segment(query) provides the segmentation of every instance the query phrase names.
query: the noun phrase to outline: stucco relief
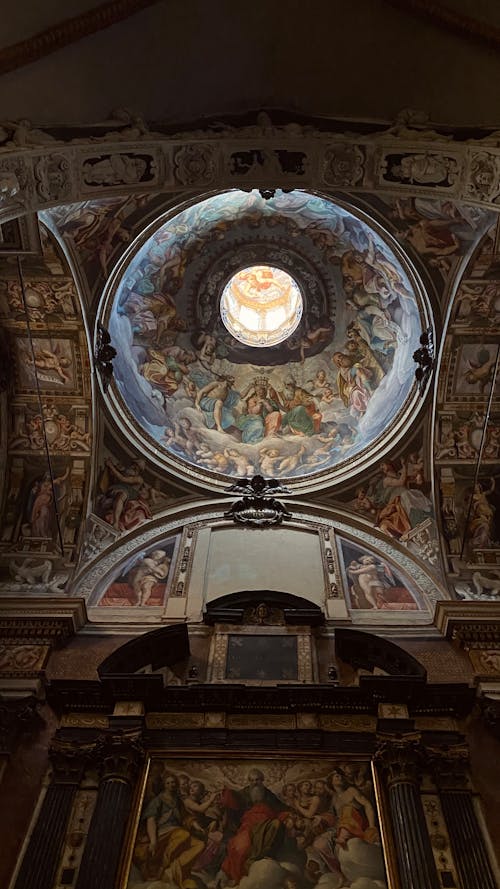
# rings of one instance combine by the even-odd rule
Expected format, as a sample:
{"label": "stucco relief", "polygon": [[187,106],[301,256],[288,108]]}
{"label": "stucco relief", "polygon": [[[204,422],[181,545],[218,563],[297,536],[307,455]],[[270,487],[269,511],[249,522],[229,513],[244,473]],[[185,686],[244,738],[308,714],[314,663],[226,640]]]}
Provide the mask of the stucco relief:
{"label": "stucco relief", "polygon": [[[391,192],[410,188],[424,196],[453,193],[456,198],[494,206],[498,196],[495,184],[500,155],[497,135],[462,142],[419,123],[399,121],[387,129],[356,133],[356,122],[347,133],[338,132],[338,125],[331,131],[297,123],[274,125],[267,113],[260,113],[256,125],[238,126],[214,122],[203,130],[172,134],[150,129],[143,119],[128,113],[126,123],[114,121],[73,131],[69,128],[55,132],[36,127],[29,121],[5,121],[0,124],[0,153],[6,157],[4,163],[24,164],[27,174],[21,184],[18,202],[28,209],[38,210],[70,192],[77,201],[89,187],[107,195],[118,187],[134,191],[141,182],[150,190],[202,187],[223,177],[224,183],[244,187],[248,177],[249,163],[226,164],[228,155],[247,155],[259,185],[288,187],[290,176],[302,179],[301,187],[320,187],[325,184],[364,190],[379,189]],[[93,159],[91,166],[101,165],[97,181],[86,163],[85,156]],[[167,152],[173,152],[175,176],[171,175],[171,164],[162,162]],[[16,206],[4,200],[6,214],[17,214]],[[131,157],[140,155],[143,164],[129,163]],[[153,175],[151,165],[156,162],[159,171]],[[370,160],[361,165],[362,156]],[[291,161],[289,155],[301,155]]]}
{"label": "stucco relief", "polygon": [[102,154],[95,153],[81,157],[81,168],[82,190],[86,192],[95,192],[104,187],[115,189],[130,186],[138,186],[144,184],[155,184],[158,180],[158,164],[155,155],[150,153],[129,151],[129,152]]}

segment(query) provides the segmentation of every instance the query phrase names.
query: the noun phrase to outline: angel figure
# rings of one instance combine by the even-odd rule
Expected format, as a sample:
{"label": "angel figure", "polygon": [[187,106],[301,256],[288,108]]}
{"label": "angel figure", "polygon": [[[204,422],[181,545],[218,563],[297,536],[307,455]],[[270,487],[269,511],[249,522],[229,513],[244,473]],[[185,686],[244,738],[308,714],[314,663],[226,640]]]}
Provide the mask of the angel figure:
{"label": "angel figure", "polygon": [[491,356],[490,350],[483,347],[479,349],[477,356],[477,361],[467,360],[468,368],[464,375],[465,381],[470,385],[478,385],[482,395],[492,382],[496,360],[496,355]]}
{"label": "angel figure", "polygon": [[53,538],[57,520],[60,510],[60,506],[67,495],[65,483],[69,476],[71,466],[68,466],[62,475],[52,479],[50,473],[46,472],[43,477],[36,480],[32,486],[29,494],[27,508],[27,521],[30,531],[30,536],[35,538]]}
{"label": "angel figure", "polygon": [[166,581],[169,572],[171,560],[164,549],[153,550],[150,554],[142,556],[128,572],[127,579],[134,592],[136,599],[138,605],[147,605],[154,592],[154,588],[158,583]]}
{"label": "angel figure", "polygon": [[471,500],[471,507],[469,524],[467,529],[470,536],[470,545],[472,549],[481,549],[492,545],[492,539],[491,537],[495,508],[488,500],[488,496],[494,492],[496,483],[494,478],[490,478],[488,487],[483,483],[475,483]]}
{"label": "angel figure", "polygon": [[70,377],[65,370],[71,366],[71,359],[61,353],[60,346],[56,343],[53,350],[42,348],[34,347],[33,352],[33,357],[29,359],[30,363],[35,369],[35,375],[37,369],[48,372],[49,376],[42,377],[45,379],[52,379],[53,373],[57,376],[60,382],[64,384],[70,382]]}
{"label": "angel figure", "polygon": [[119,467],[108,458],[105,468],[102,473],[99,484],[101,493],[98,499],[97,506],[98,515],[119,531],[125,531],[135,527],[152,517],[150,502],[153,498],[151,486],[146,484],[143,475],[145,464],[143,460],[138,460],[132,463],[127,468]]}

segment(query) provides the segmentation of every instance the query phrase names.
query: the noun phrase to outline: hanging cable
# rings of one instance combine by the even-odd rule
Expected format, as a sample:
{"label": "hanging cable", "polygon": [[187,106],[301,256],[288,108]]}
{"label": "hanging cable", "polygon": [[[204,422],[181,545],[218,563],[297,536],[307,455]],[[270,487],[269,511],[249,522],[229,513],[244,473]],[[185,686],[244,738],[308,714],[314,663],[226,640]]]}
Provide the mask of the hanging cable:
{"label": "hanging cable", "polygon": [[24,310],[25,311],[28,335],[35,378],[35,383],[40,414],[42,422],[44,445],[47,461],[48,470],[50,478],[52,494],[58,534],[58,538],[62,556],[64,557],[64,550],[57,494],[49,446],[46,433],[44,413],[36,363],[35,358],[35,352],[25,291],[21,260],[18,254],[17,259],[18,273]]}
{"label": "hanging cable", "polygon": [[497,352],[485,416],[482,431],[480,445],[474,473],[473,486],[468,508],[460,555],[460,559],[463,559],[472,510],[474,491],[478,481],[481,462],[486,439],[487,428],[489,421],[496,380],[500,359],[500,343],[497,347]]}

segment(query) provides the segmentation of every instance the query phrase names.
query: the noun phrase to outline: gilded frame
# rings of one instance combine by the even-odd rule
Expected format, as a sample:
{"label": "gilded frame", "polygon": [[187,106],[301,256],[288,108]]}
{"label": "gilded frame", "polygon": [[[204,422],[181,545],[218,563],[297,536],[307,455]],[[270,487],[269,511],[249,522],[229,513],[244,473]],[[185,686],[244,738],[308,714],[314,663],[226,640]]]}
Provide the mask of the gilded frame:
{"label": "gilded frame", "polygon": [[118,889],[133,889],[134,884],[129,882],[135,845],[138,836],[142,811],[145,800],[148,781],[153,766],[159,762],[163,763],[163,767],[172,770],[179,764],[179,771],[188,769],[190,763],[208,765],[212,762],[234,767],[239,766],[246,769],[265,768],[266,764],[289,764],[296,768],[302,764],[306,767],[312,765],[322,769],[350,766],[363,766],[372,783],[373,799],[376,821],[380,836],[380,851],[387,889],[401,889],[398,873],[395,850],[385,794],[376,768],[370,756],[361,754],[355,755],[332,753],[331,756],[320,755],[319,751],[290,751],[279,753],[274,750],[190,750],[174,748],[169,750],[154,749],[149,752],[135,791],[132,809],[124,842],[124,849],[117,885]]}

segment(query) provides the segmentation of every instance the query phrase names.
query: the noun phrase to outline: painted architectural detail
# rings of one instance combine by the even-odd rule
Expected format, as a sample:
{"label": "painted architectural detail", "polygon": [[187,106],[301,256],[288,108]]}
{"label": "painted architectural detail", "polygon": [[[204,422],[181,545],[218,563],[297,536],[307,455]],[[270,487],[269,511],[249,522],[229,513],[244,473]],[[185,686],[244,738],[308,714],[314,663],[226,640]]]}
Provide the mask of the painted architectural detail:
{"label": "painted architectural detail", "polygon": [[50,234],[41,228],[37,248],[23,256],[19,267],[8,255],[0,257],[0,317],[9,342],[11,369],[10,414],[2,432],[5,443],[5,504],[0,543],[0,567],[10,576],[10,583],[57,594],[62,591],[76,558],[81,522],[88,483],[92,441],[89,359],[85,328],[76,286],[67,264]]}
{"label": "painted architectural detail", "polygon": [[498,231],[495,225],[489,230],[468,266],[460,282],[452,309],[444,343],[439,381],[434,443],[434,451],[439,487],[441,520],[445,542],[449,577],[457,596],[462,599],[495,599],[500,563],[500,516],[497,506],[499,485],[500,427],[500,392],[499,383],[500,349],[499,302],[497,272],[499,263]]}

